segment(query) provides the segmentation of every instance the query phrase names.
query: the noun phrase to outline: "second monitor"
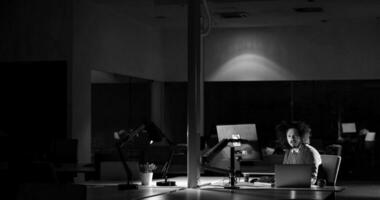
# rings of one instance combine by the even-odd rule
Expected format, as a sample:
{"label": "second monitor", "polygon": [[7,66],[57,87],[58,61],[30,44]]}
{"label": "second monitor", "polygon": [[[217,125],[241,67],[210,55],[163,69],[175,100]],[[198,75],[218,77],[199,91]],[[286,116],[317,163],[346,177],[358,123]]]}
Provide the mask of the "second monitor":
{"label": "second monitor", "polygon": [[[241,153],[241,160],[261,160],[262,158],[261,151],[259,145],[257,133],[255,124],[235,124],[233,125],[217,125],[216,128],[217,128],[218,140],[221,141],[224,139],[237,139],[237,138],[249,141],[249,144],[241,144],[240,146],[236,146],[235,149]],[[223,159],[229,160],[230,154],[228,147],[225,147],[221,152]]]}
{"label": "second monitor", "polygon": [[[262,157],[257,135],[256,128],[255,124],[237,124],[233,125],[216,125],[219,143],[214,146],[203,154],[203,163],[206,168],[213,171],[225,173],[229,171],[231,167],[231,161],[230,157],[231,153],[231,146],[234,146],[235,154],[235,162],[234,166],[238,166],[234,169],[240,170],[239,161],[251,161],[262,160]],[[234,142],[227,142],[231,139],[239,139],[244,140],[238,145]]]}

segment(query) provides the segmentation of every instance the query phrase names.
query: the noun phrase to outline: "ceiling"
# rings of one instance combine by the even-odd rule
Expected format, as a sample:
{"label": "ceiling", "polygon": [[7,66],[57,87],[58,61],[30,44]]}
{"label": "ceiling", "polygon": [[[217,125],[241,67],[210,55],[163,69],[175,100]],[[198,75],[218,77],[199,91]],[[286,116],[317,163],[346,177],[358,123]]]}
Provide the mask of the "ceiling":
{"label": "ceiling", "polygon": [[[380,0],[207,0],[212,19],[212,27],[244,27],[267,26],[289,26],[311,24],[316,24],[334,22],[369,20],[380,21]],[[187,8],[186,4],[186,0],[91,0],[96,3],[114,9],[126,15],[142,22],[162,27],[177,27],[186,26],[187,16],[186,12]],[[203,16],[205,16],[205,9],[203,8]]]}

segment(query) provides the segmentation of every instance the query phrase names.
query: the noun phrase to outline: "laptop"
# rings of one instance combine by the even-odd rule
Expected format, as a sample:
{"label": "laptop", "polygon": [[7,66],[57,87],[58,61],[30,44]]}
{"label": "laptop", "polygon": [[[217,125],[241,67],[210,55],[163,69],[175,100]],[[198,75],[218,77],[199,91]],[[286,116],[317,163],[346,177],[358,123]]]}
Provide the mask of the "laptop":
{"label": "laptop", "polygon": [[281,164],[279,165],[275,165],[275,187],[284,187],[301,188],[310,187],[311,185],[311,171],[312,167],[311,165],[295,164]]}

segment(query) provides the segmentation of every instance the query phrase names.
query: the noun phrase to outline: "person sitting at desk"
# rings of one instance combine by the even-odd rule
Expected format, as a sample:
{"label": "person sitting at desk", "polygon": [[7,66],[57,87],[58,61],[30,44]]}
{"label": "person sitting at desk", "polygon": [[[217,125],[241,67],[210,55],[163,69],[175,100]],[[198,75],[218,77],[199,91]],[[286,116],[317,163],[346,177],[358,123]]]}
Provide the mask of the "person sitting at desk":
{"label": "person sitting at desk", "polygon": [[312,164],[311,184],[315,184],[316,182],[318,173],[318,169],[322,162],[321,157],[318,151],[313,147],[309,145],[310,141],[311,130],[309,126],[303,122],[297,121],[295,122],[291,122],[286,124],[286,131],[285,135],[286,139],[285,148],[285,153],[284,157],[283,164]]}

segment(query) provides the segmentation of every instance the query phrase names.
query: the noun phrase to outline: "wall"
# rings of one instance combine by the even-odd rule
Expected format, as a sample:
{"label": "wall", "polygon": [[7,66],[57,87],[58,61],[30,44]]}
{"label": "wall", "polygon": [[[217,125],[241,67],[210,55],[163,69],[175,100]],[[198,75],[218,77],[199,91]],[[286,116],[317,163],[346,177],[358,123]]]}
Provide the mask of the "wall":
{"label": "wall", "polygon": [[37,0],[35,1],[1,1],[0,6],[1,19],[0,44],[0,61],[29,61],[52,60],[67,60],[71,61],[72,47],[72,1],[44,0]]}
{"label": "wall", "polygon": [[[205,81],[240,81],[273,80],[320,80],[343,79],[375,79],[380,77],[380,59],[377,55],[380,51],[380,40],[378,36],[380,32],[380,22],[374,21],[334,22],[322,23],[318,25],[302,26],[272,27],[232,28],[214,28],[204,40]],[[167,46],[164,55],[164,61],[166,69],[166,81],[186,81],[187,65],[186,30],[182,29],[168,30],[163,32],[163,40]]]}
{"label": "wall", "polygon": [[234,29],[217,29],[206,39],[205,48],[205,79],[211,81],[237,81],[260,80],[293,80],[372,79],[380,77],[380,58],[378,54],[380,50],[380,40],[378,36],[380,32],[380,26],[378,22],[364,22],[338,23],[328,23],[312,26],[279,27]]}
{"label": "wall", "polygon": [[111,7],[84,1],[78,2],[76,1],[74,5],[74,46],[73,50],[74,64],[72,76],[73,92],[72,106],[73,110],[72,129],[73,137],[79,139],[79,152],[78,159],[82,162],[91,162],[91,105],[91,70],[93,69],[143,78],[147,79],[160,80],[164,80],[164,71],[162,67],[161,52],[160,34],[159,30],[130,18],[124,14],[114,10]]}
{"label": "wall", "polygon": [[[3,99],[11,99],[11,104],[4,104],[12,109],[12,105],[16,106],[11,114],[15,116],[15,121],[8,115],[8,126],[14,125],[8,135],[18,134],[22,134],[34,140],[25,139],[31,146],[35,145],[33,150],[40,149],[43,145],[47,146],[47,143],[40,144],[47,140],[39,140],[47,136],[63,138],[67,136],[71,130],[65,127],[66,119],[66,111],[70,118],[70,104],[66,105],[69,101],[70,97],[70,89],[66,90],[69,86],[70,76],[70,72],[72,64],[73,16],[72,1],[46,0],[38,0],[34,1],[0,1],[0,62],[6,62],[10,64],[2,65],[2,83],[0,87],[4,88],[15,95],[9,95],[5,92]],[[43,116],[49,116],[43,114],[50,113],[58,118],[52,117],[49,125],[43,126],[40,119],[34,116],[37,110]],[[50,103],[47,102],[47,95],[46,90],[52,90],[46,88],[46,81],[55,89],[49,93]],[[71,121],[67,119],[67,127],[71,127]],[[39,143],[30,142],[30,141],[39,141]],[[24,102],[26,97],[28,97],[28,101]],[[42,127],[44,130],[37,132]],[[52,133],[53,128],[57,130]],[[33,130],[37,133],[32,134]],[[31,153],[32,151],[23,153]]]}
{"label": "wall", "polygon": [[161,38],[163,44],[165,44],[162,55],[163,57],[163,63],[165,67],[165,81],[183,81],[187,80],[187,30],[179,28],[167,28],[162,30]]}

